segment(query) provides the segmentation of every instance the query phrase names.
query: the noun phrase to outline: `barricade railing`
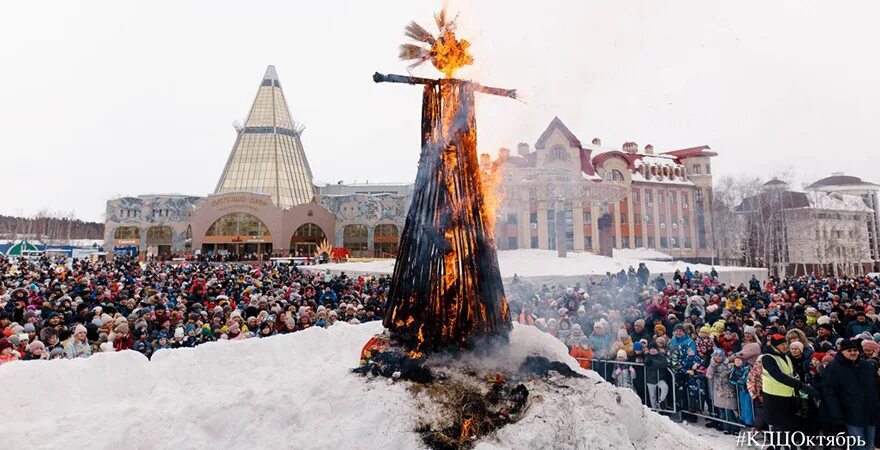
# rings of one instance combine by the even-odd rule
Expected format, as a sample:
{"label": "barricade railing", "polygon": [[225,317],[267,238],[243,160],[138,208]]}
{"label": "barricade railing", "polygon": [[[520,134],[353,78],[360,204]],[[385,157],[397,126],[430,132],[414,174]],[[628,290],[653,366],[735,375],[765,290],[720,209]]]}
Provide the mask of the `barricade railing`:
{"label": "barricade railing", "polygon": [[[727,379],[716,381],[730,384],[734,391],[733,410],[717,408],[714,404],[712,394],[715,380],[709,380],[705,375],[698,373],[694,375],[677,373],[670,367],[659,369],[649,369],[642,363],[591,358],[575,358],[580,362],[589,362],[590,369],[596,372],[607,382],[617,385],[622,384],[634,390],[644,405],[655,411],[672,415],[676,418],[681,418],[683,414],[729,425],[728,430],[735,431],[732,427],[747,427],[740,420],[742,416],[739,399],[742,388],[738,385],[731,384]],[[628,371],[630,375],[624,375],[616,371],[619,369]],[[652,382],[648,381],[649,375],[655,375],[650,377]],[[634,374],[629,369],[634,369]]]}

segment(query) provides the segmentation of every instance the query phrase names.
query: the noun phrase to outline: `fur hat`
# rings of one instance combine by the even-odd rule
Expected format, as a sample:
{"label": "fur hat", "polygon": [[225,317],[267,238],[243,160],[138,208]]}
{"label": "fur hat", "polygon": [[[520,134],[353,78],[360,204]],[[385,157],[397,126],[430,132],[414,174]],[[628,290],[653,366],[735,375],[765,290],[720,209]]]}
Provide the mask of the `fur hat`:
{"label": "fur hat", "polygon": [[29,351],[32,353],[39,349],[45,350],[45,346],[41,341],[37,340],[33,341],[28,347]]}
{"label": "fur hat", "polygon": [[870,351],[877,352],[880,348],[880,344],[877,343],[872,340],[863,340],[861,344],[864,351]]}
{"label": "fur hat", "polygon": [[617,351],[616,357],[619,359],[625,359],[627,358],[627,354],[625,350],[621,349]]}
{"label": "fur hat", "polygon": [[129,332],[129,328],[127,322],[123,322],[123,323],[118,324],[115,329],[116,334],[126,334]]}
{"label": "fur hat", "polygon": [[840,351],[857,348],[855,344],[852,340],[847,339],[843,339],[838,345]]}
{"label": "fur hat", "polygon": [[823,316],[825,315],[821,316],[817,319],[817,324],[821,326],[821,325],[830,324],[830,317],[828,316]]}

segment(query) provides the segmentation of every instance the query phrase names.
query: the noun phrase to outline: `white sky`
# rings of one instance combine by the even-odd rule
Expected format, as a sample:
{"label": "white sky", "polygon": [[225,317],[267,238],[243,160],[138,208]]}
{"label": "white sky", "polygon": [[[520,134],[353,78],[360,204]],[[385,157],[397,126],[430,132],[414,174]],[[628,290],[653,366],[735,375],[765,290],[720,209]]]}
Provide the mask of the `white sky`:
{"label": "white sky", "polygon": [[[86,220],[102,220],[106,200],[117,196],[170,192],[203,195],[213,190],[234,140],[233,120],[244,120],[267,64],[276,65],[294,119],[306,125],[303,141],[315,178],[324,181],[412,181],[419,152],[420,90],[416,87],[372,83],[372,72],[405,73],[405,65],[396,59],[404,25],[412,18],[427,26],[440,2],[404,0],[242,1],[4,1],[0,23],[0,214],[32,215],[39,210],[72,211]],[[616,148],[629,139],[664,150],[707,144],[720,153],[712,168],[716,175],[744,173],[766,177],[788,169],[803,183],[840,171],[880,183],[870,156],[877,143],[880,112],[876,25],[879,2],[759,1],[451,1],[451,10],[461,12],[459,36],[472,41],[476,64],[458,75],[491,85],[519,89],[528,103],[484,97],[477,101],[480,151],[494,153],[500,145],[515,149],[517,142],[533,143],[556,114],[584,141],[597,137]],[[415,70],[414,75],[437,76],[429,66]]]}

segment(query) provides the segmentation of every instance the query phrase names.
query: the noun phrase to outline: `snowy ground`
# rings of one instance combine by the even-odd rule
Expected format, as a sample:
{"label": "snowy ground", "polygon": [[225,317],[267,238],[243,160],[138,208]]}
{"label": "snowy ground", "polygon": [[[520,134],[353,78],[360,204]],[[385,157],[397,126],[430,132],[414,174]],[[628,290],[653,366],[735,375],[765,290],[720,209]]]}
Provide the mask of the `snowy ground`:
{"label": "snowy ground", "polygon": [[[392,383],[384,379],[369,380],[350,373],[366,340],[382,329],[379,321],[356,326],[341,323],[329,329],[314,328],[298,333],[262,339],[213,343],[190,349],[160,351],[150,362],[136,352],[107,353],[80,360],[14,362],[0,367],[0,385],[4,386],[4,410],[13,413],[6,416],[4,448],[127,449],[281,448],[336,449],[403,449],[424,448],[417,434],[412,432],[421,411],[406,382]],[[584,379],[553,379],[553,383],[529,382],[531,407],[521,421],[503,428],[477,445],[480,450],[577,448],[582,449],[688,449],[733,448],[732,438],[702,438],[642,406],[634,393],[605,384],[593,371]],[[515,327],[509,352],[498,356],[495,364],[510,364],[528,354],[541,354],[579,369],[559,341],[531,327]]]}
{"label": "snowy ground", "polygon": [[[713,266],[686,263],[679,261],[655,261],[643,259],[624,257],[611,258],[587,253],[569,253],[566,258],[558,258],[556,251],[529,249],[498,251],[499,266],[503,278],[508,279],[515,275],[541,283],[575,283],[574,278],[592,275],[603,275],[607,272],[616,273],[631,266],[637,269],[639,262],[644,262],[653,275],[663,273],[670,282],[671,276],[677,268],[683,272],[688,268],[708,273]],[[385,259],[366,262],[336,263],[306,266],[307,270],[327,270],[333,272],[344,271],[350,274],[389,274],[393,272],[394,259]],[[747,282],[753,273],[760,279],[766,279],[767,269],[715,266],[723,283],[736,283]]]}

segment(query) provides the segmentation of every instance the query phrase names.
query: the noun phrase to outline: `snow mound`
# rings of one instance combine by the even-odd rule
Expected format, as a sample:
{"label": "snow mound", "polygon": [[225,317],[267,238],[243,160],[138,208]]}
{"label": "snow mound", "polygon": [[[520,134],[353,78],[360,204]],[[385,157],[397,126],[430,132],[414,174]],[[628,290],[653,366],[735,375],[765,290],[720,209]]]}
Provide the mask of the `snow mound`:
{"label": "snow mound", "polygon": [[[644,262],[653,276],[662,273],[668,282],[672,282],[672,274],[677,270],[683,272],[688,268],[708,274],[714,266],[722,282],[737,284],[747,282],[753,273],[761,280],[766,279],[767,269],[742,267],[718,266],[688,263],[681,261],[661,261],[659,256],[668,256],[655,250],[640,249],[620,251],[613,258],[584,252],[569,252],[566,258],[559,258],[556,251],[532,249],[498,251],[498,263],[502,277],[506,280],[512,279],[514,275],[537,283],[572,284],[588,276],[604,276],[607,272],[616,273],[630,267],[637,268],[640,262]],[[393,274],[395,259],[380,259],[366,262],[332,263],[301,267],[309,271],[345,272],[349,274],[367,274],[372,275]]]}
{"label": "snow mound", "polygon": [[[261,339],[209,343],[195,348],[159,351],[151,361],[132,351],[103,354],[80,360],[13,362],[0,367],[0,383],[4,388],[4,409],[21,413],[6,415],[5,427],[13,431],[3,439],[7,448],[125,449],[282,448],[334,449],[425,448],[414,429],[421,412],[407,382],[392,383],[384,379],[367,379],[351,373],[364,343],[382,329],[380,321],[359,325],[338,324],[328,329],[314,328],[293,334]],[[635,394],[604,383],[596,373],[581,370],[561,342],[532,327],[515,326],[510,347],[494,358],[491,364],[517,365],[528,355],[537,354],[561,361],[588,376],[581,379],[554,377],[549,384],[539,379],[528,383],[532,405],[521,421],[503,428],[477,445],[480,450],[562,448],[638,448],[650,449],[721,448],[691,434],[668,419],[643,408]]]}

